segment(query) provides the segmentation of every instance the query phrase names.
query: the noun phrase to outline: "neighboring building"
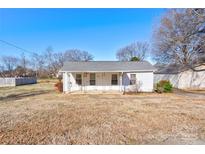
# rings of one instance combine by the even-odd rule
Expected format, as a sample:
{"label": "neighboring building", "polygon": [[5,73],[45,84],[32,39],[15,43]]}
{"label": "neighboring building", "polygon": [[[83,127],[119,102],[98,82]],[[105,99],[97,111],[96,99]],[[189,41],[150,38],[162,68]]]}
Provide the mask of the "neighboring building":
{"label": "neighboring building", "polygon": [[171,65],[165,66],[155,65],[156,69],[157,67],[158,69],[154,74],[154,83],[156,83],[160,81],[161,80],[168,80],[172,83],[175,88],[184,89],[205,89],[205,63],[201,63],[203,64],[197,65],[191,69],[190,67],[185,67],[177,65]]}
{"label": "neighboring building", "polygon": [[155,69],[148,61],[132,62],[108,61],[90,61],[88,62],[66,62],[60,71],[63,73],[63,92],[82,91],[89,91],[93,90],[106,91],[122,91],[120,92],[128,91],[153,92],[153,73]]}

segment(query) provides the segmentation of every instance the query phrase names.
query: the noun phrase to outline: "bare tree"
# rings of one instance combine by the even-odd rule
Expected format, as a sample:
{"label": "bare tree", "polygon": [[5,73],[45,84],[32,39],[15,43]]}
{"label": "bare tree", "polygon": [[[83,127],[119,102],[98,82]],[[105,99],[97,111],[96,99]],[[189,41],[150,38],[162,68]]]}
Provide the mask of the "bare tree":
{"label": "bare tree", "polygon": [[65,60],[68,61],[89,61],[93,60],[93,56],[89,53],[86,51],[82,51],[78,49],[71,49],[66,51],[65,52]]}
{"label": "bare tree", "polygon": [[18,63],[19,60],[15,57],[11,56],[2,56],[1,60],[2,58],[2,62],[6,71],[8,71],[10,76],[11,76],[15,75],[12,71],[17,67]]}
{"label": "bare tree", "polygon": [[63,52],[57,52],[59,53],[55,53],[52,55],[56,58],[55,59],[53,63],[53,66],[56,73],[58,72],[58,71],[63,65],[66,60]]}
{"label": "bare tree", "polygon": [[24,69],[26,69],[27,61],[25,56],[23,52],[21,55],[20,64],[23,68]]}
{"label": "bare tree", "polygon": [[65,58],[64,53],[60,52],[56,53],[52,53],[50,56],[50,61],[49,65],[48,69],[49,67],[49,72],[50,76],[55,76],[58,72],[61,67],[62,67],[64,62],[65,62]]}
{"label": "bare tree", "polygon": [[76,49],[71,49],[64,52],[54,52],[52,48],[53,47],[48,47],[44,53],[40,54],[33,54],[32,56],[33,68],[37,71],[38,77],[47,76],[52,77],[56,76],[56,75],[61,67],[62,67],[65,61],[89,61],[93,59],[93,56],[87,52]]}
{"label": "bare tree", "polygon": [[[20,58],[19,59],[15,57],[11,56],[3,56],[1,59],[2,63],[0,66],[0,75],[3,76],[7,75],[9,76],[16,75],[21,76],[30,75],[34,76],[34,72],[37,77],[55,77],[60,69],[63,65],[65,61],[88,61],[93,60],[93,56],[89,53],[87,51],[83,51],[76,49],[66,50],[68,51],[62,52],[54,52],[52,48],[53,47],[48,47],[45,52],[38,54],[39,53],[34,53],[32,54],[30,59],[26,58],[26,56],[22,53]],[[28,67],[31,66],[31,68]]]}
{"label": "bare tree", "polygon": [[59,52],[54,54],[55,60],[55,62],[58,68],[61,68],[66,60],[63,52]]}
{"label": "bare tree", "polygon": [[147,57],[149,48],[149,46],[147,42],[136,42],[132,43],[118,50],[116,54],[116,58],[120,61],[131,61],[133,57],[135,57],[139,59],[139,60],[143,60]]}
{"label": "bare tree", "polygon": [[55,73],[55,59],[53,49],[50,45],[46,50],[45,54],[44,52],[45,63],[48,70],[49,76],[53,76]]}
{"label": "bare tree", "polygon": [[20,73],[21,72],[20,74],[22,75],[26,75],[28,72],[27,71],[30,64],[30,60],[27,58],[26,57],[24,53],[22,53],[20,58],[19,61],[19,67],[17,68],[21,68],[20,71],[21,69]]}
{"label": "bare tree", "polygon": [[4,77],[5,76],[4,73],[5,70],[3,65],[1,63],[0,65],[0,77]]}
{"label": "bare tree", "polygon": [[31,59],[32,62],[31,63],[33,67],[33,68],[36,72],[36,76],[39,77],[41,77],[44,73],[45,75],[45,59],[43,55],[41,54],[34,53],[32,56],[32,61]]}
{"label": "bare tree", "polygon": [[[60,68],[64,65],[63,64],[66,60],[67,54],[64,53],[66,52],[58,52],[56,53],[54,52],[52,47],[48,47],[46,50],[45,54],[44,52],[43,54],[45,61],[45,65],[49,75],[51,77],[55,76]],[[69,56],[70,58],[70,55]]]}
{"label": "bare tree", "polygon": [[169,9],[166,13],[161,19],[160,25],[156,28],[154,32],[153,49],[153,56],[156,61],[160,63],[166,63],[170,64],[171,63],[180,64],[188,66],[191,66],[198,61],[205,55],[205,35],[203,35],[203,28],[201,28],[205,22],[205,9]]}

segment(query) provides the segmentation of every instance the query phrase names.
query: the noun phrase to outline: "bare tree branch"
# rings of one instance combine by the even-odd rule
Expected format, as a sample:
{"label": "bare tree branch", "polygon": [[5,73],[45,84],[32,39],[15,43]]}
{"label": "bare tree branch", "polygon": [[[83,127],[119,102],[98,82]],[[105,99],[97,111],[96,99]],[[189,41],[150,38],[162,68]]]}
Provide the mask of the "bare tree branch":
{"label": "bare tree branch", "polygon": [[147,42],[136,42],[132,43],[118,50],[116,54],[116,58],[120,61],[129,61],[134,57],[136,57],[140,59],[140,60],[144,60],[147,57],[148,53],[149,46]]}
{"label": "bare tree branch", "polygon": [[161,19],[160,26],[155,29],[153,38],[154,38],[152,49],[153,58],[159,63],[164,63],[168,64],[173,63],[185,65],[190,66],[195,64],[200,61],[201,57],[205,56],[205,44],[204,42],[205,38],[205,34],[203,33],[202,26],[205,22],[205,9],[197,9],[199,10],[191,9],[169,9],[166,13]]}

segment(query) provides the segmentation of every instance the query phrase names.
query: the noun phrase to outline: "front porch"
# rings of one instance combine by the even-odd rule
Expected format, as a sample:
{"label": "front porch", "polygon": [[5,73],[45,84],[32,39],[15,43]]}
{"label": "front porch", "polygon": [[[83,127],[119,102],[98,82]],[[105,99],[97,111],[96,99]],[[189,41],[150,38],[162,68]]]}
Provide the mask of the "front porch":
{"label": "front porch", "polygon": [[123,73],[121,72],[66,72],[63,77],[64,81],[64,88],[63,86],[64,92],[70,92],[87,93],[85,92],[94,93],[98,93],[118,92],[118,93],[123,91],[122,80]]}

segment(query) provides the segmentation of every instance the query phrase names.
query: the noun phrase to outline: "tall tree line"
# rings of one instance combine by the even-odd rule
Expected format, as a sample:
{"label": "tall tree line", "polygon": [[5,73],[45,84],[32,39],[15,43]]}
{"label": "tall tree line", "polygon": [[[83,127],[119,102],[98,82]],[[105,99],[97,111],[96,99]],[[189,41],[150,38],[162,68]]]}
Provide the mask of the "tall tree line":
{"label": "tall tree line", "polygon": [[28,76],[47,77],[55,77],[59,70],[63,65],[64,61],[89,61],[93,60],[93,55],[86,51],[81,50],[77,49],[70,49],[63,52],[54,52],[52,48],[53,47],[48,47],[45,52],[41,53],[34,53],[29,56],[30,58],[26,57],[24,53],[21,54],[20,57],[10,56],[1,56],[0,59],[0,76],[2,77],[23,76]]}

